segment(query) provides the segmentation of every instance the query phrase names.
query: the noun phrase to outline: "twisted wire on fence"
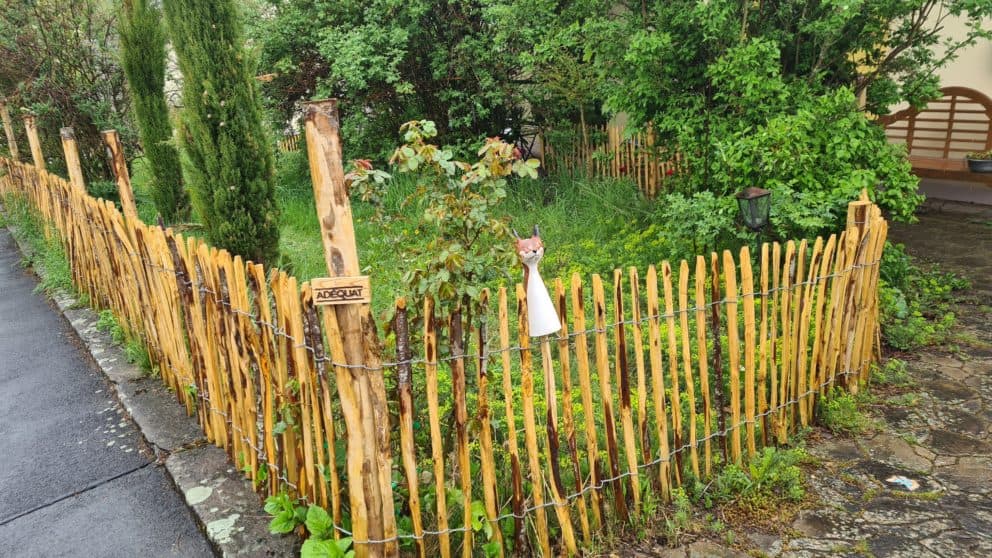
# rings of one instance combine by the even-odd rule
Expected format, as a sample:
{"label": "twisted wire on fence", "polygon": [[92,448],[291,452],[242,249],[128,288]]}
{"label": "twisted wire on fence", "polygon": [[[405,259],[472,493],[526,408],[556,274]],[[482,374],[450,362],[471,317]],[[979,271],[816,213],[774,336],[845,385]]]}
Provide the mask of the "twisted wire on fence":
{"label": "twisted wire on fence", "polygon": [[[881,259],[874,259],[868,262],[853,264],[839,271],[819,276],[815,279],[798,281],[785,286],[750,292],[742,292],[738,297],[731,299],[725,297],[697,306],[690,306],[670,312],[647,313],[639,319],[617,320],[608,321],[605,328],[592,327],[577,331],[569,331],[566,337],[554,334],[550,337],[554,341],[568,340],[573,341],[576,337],[598,333],[608,333],[618,326],[647,324],[655,320],[661,320],[686,314],[692,315],[701,310],[707,310],[746,298],[767,297],[780,292],[793,292],[806,286],[814,286],[859,270],[879,265]],[[321,348],[314,347],[291,335],[284,329],[253,314],[236,308],[228,301],[221,298],[217,292],[209,288],[201,281],[184,280],[183,285],[195,287],[199,293],[210,294],[215,303],[227,307],[230,312],[248,318],[254,325],[269,329],[275,336],[284,338],[294,343],[294,348],[302,348],[313,354],[316,361],[336,367],[376,372],[405,365],[427,364],[431,365],[473,358],[468,355],[442,357],[431,361],[419,357],[383,362],[376,366],[335,361]],[[134,252],[125,252],[156,271],[181,280],[186,275],[173,269],[159,265]],[[482,354],[483,358],[506,352],[516,352],[534,349],[515,345],[506,348],[488,347]],[[86,216],[85,220],[93,228],[107,234],[116,234]],[[67,203],[62,203],[64,209],[72,211],[78,216],[84,216],[78,210],[74,210]],[[494,344],[498,341],[495,337],[487,339],[487,343]],[[860,242],[864,244],[867,239],[866,235]]]}

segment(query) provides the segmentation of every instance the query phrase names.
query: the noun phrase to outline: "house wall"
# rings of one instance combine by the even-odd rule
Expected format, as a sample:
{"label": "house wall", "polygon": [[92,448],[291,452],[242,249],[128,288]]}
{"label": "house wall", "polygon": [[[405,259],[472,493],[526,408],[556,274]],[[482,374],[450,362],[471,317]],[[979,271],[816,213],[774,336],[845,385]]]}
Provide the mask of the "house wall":
{"label": "house wall", "polygon": [[[977,90],[992,98],[992,42],[981,40],[977,44],[959,52],[959,57],[944,68],[938,71],[941,78],[941,87],[954,86],[961,86]],[[948,18],[945,22],[944,36],[953,37],[964,36],[967,31],[964,18]]]}

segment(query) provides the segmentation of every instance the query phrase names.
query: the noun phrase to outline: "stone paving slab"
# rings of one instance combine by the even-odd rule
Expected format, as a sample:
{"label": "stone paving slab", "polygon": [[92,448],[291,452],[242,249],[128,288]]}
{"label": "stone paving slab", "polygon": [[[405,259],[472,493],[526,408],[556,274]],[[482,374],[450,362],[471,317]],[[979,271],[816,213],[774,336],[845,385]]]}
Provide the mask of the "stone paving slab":
{"label": "stone paving slab", "polygon": [[[791,557],[834,555],[904,557],[969,557],[992,556],[992,309],[988,308],[992,300],[992,227],[980,220],[992,218],[992,208],[972,208],[967,217],[941,213],[925,216],[917,226],[894,226],[894,239],[906,243],[908,250],[921,259],[939,262],[943,268],[966,276],[974,285],[953,307],[958,319],[953,344],[898,356],[908,362],[909,385],[901,389],[903,396],[873,406],[881,422],[873,434],[853,439],[840,438],[809,445],[810,452],[820,458],[825,471],[810,478],[811,490],[822,502],[814,509],[802,511],[791,527],[796,536],[786,539],[780,550],[765,549],[765,555]],[[911,489],[892,481],[900,477],[911,480]]]}

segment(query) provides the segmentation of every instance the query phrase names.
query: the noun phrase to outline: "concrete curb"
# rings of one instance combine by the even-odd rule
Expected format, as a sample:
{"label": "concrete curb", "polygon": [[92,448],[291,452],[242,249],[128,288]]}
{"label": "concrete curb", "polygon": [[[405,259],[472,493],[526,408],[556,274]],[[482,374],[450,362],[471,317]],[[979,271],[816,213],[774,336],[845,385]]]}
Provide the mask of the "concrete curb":
{"label": "concrete curb", "polygon": [[[268,531],[269,516],[265,513],[260,499],[247,479],[234,467],[223,450],[208,443],[196,419],[186,415],[183,407],[160,379],[147,376],[142,370],[128,361],[121,347],[113,342],[110,335],[97,328],[98,315],[70,293],[59,291],[50,294],[51,299],[75,331],[96,364],[110,383],[115,395],[156,455],[187,504],[219,556],[244,558],[253,557],[298,556],[300,542],[297,537],[272,535]],[[19,236],[15,227],[8,224],[7,228],[24,256],[30,258],[34,252]],[[43,278],[46,270],[33,263],[32,270]]]}

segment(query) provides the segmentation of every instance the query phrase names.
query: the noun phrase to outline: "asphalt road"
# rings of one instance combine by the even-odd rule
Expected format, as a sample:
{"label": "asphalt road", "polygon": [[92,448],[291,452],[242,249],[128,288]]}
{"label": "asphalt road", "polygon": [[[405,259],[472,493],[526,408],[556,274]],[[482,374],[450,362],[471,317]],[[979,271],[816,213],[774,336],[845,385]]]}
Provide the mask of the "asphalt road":
{"label": "asphalt road", "polygon": [[189,557],[214,556],[213,551],[163,469],[154,463],[154,456],[145,448],[140,434],[111,395],[109,385],[81,347],[77,337],[61,315],[40,295],[32,294],[38,280],[20,266],[21,256],[7,230],[0,226],[0,557],[42,557],[67,556],[94,557],[175,556]]}

